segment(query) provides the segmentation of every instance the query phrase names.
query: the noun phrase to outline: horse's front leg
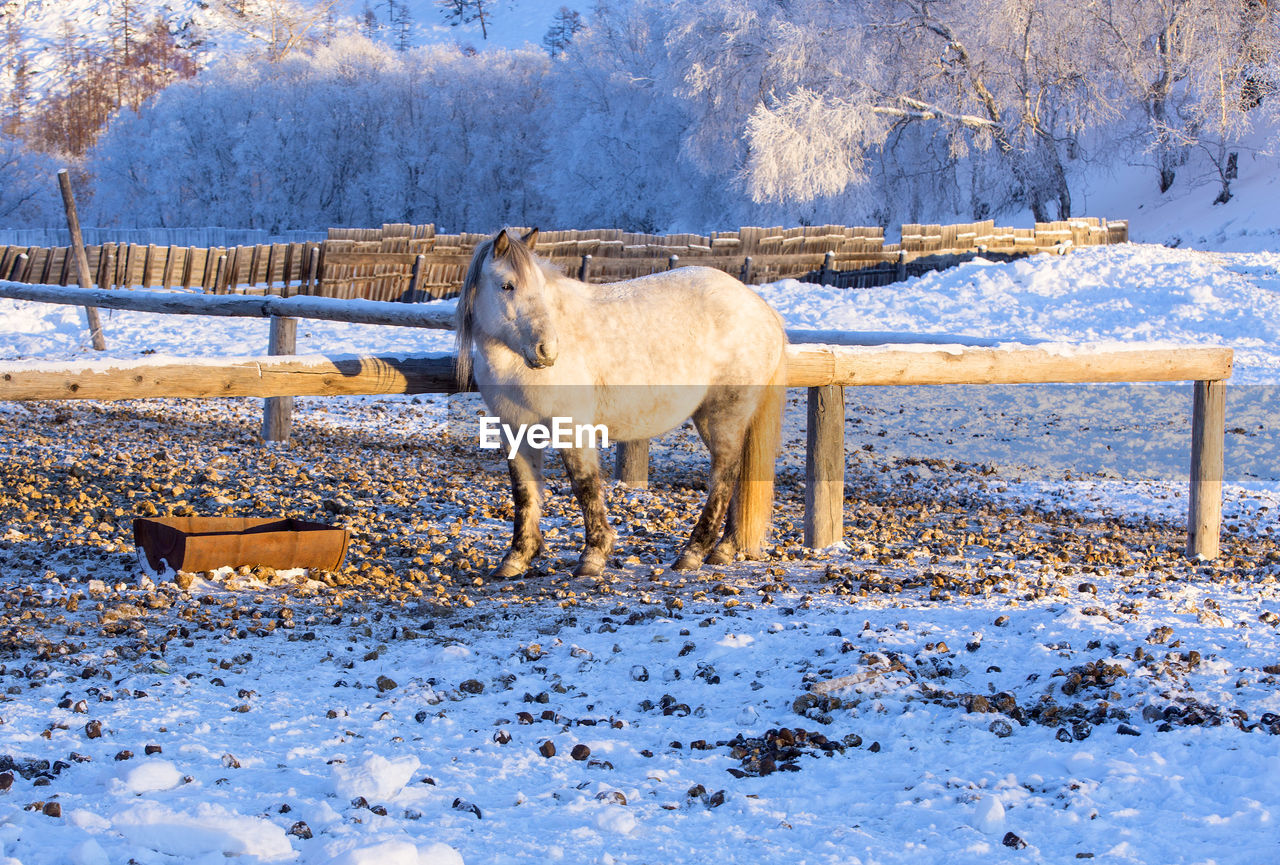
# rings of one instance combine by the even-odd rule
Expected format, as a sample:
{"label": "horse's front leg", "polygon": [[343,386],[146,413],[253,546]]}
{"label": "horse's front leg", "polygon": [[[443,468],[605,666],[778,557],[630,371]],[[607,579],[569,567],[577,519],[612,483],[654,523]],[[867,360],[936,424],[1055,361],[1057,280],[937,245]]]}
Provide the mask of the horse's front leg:
{"label": "horse's front leg", "polygon": [[489,574],[493,578],[508,578],[523,574],[533,557],[539,553],[542,547],[542,538],[539,525],[542,508],[542,450],[522,446],[508,462],[515,510],[511,546],[501,563]]}
{"label": "horse's front leg", "polygon": [[614,546],[616,534],[608,524],[603,485],[600,472],[598,452],[595,448],[566,448],[559,451],[571,481],[572,487],[583,514],[585,546],[574,576],[595,576],[601,573]]}

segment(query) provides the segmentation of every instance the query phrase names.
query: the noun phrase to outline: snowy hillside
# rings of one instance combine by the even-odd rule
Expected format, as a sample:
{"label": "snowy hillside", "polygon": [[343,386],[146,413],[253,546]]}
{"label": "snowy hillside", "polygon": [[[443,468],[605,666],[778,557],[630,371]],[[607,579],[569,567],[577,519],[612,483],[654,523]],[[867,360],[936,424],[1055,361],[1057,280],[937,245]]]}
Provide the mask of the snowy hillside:
{"label": "snowy hillside", "polygon": [[[5,62],[0,65],[0,94],[10,93],[12,86],[15,54],[25,55],[31,100],[60,88],[60,69],[68,53],[107,53],[127,28],[135,34],[146,30],[158,16],[166,21],[180,46],[191,49],[202,67],[254,46],[246,26],[225,10],[236,5],[222,0],[87,0],[5,0],[0,5],[0,39],[5,39]],[[486,4],[488,33],[485,38],[477,21],[451,26],[436,0],[407,0],[403,3],[369,0],[336,0],[332,13],[314,26],[323,37],[359,30],[386,44],[400,44],[402,26],[407,46],[461,42],[476,49],[538,47],[561,6],[575,6],[568,0],[499,0]],[[303,10],[321,6],[320,0],[300,0]],[[253,11],[256,3],[252,0],[242,5]]]}
{"label": "snowy hillside", "polygon": [[557,12],[563,7],[578,12],[585,17],[594,0],[495,0],[485,3],[486,19],[483,31],[479,21],[450,23],[437,0],[405,0],[388,5],[385,0],[339,0],[344,19],[358,22],[364,20],[370,10],[378,28],[374,32],[378,38],[393,44],[399,41],[398,21],[407,19],[410,36],[409,44],[458,43],[480,50],[496,48],[522,48],[529,45],[541,50],[541,40],[553,23]]}

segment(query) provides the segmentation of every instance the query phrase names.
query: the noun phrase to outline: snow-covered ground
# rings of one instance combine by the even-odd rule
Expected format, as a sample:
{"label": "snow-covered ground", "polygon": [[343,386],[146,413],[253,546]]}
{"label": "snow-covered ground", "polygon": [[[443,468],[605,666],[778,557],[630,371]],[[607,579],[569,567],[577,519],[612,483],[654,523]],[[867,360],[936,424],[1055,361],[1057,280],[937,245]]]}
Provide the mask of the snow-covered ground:
{"label": "snow-covered ground", "polygon": [[[477,451],[465,420],[475,398],[301,399],[293,447],[260,445],[255,401],[0,404],[0,510],[10,521],[0,551],[0,760],[13,782],[0,796],[0,862],[40,863],[292,861],[311,863],[592,862],[995,862],[1258,863],[1280,855],[1280,637],[1280,557],[1274,533],[1280,486],[1273,386],[1280,384],[1280,254],[1196,252],[1135,245],[995,265],[981,262],[878,290],[851,292],[786,282],[759,289],[794,328],[965,334],[993,339],[1231,345],[1237,352],[1228,408],[1225,554],[1218,566],[1181,560],[1190,400],[1187,386],[849,389],[847,549],[808,554],[798,544],[804,404],[792,400],[774,557],[678,577],[665,570],[700,499],[686,429],[655,445],[653,490],[610,492],[619,556],[601,581],[569,579],[578,531],[562,480],[553,476],[546,567],[518,582],[488,583],[482,569],[506,545],[505,471]],[[224,573],[151,583],[133,558],[128,519],[149,505],[238,514],[292,512],[353,527],[350,579]],[[263,322],[103,312],[112,356],[258,354],[267,348]],[[0,360],[89,358],[79,309],[0,301]],[[301,322],[299,352],[354,353],[449,350],[448,333]]]}

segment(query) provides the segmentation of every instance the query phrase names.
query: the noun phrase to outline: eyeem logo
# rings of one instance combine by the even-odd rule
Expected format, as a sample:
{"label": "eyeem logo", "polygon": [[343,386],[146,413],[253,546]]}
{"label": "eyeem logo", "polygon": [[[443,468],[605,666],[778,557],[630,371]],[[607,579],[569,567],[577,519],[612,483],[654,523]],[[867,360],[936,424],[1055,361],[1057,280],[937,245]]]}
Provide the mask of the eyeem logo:
{"label": "eyeem logo", "polygon": [[522,443],[537,449],[554,448],[608,447],[610,443],[607,426],[603,424],[574,424],[571,417],[553,417],[551,427],[541,424],[522,424],[514,429],[494,416],[482,416],[480,420],[480,432],[479,447],[486,449],[501,449],[503,439],[507,441],[508,459],[514,459]]}

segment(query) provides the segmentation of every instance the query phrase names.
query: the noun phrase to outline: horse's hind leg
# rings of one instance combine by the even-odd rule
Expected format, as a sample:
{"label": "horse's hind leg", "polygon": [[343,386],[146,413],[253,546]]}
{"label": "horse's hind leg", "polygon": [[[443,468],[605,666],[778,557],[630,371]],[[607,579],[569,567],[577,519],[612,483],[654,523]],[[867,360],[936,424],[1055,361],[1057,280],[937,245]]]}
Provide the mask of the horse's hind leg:
{"label": "horse's hind leg", "polygon": [[596,576],[602,572],[616,540],[616,534],[608,524],[598,453],[594,448],[566,448],[559,451],[571,481],[572,487],[583,514],[585,547],[575,571],[575,576]]}
{"label": "horse's hind leg", "polygon": [[[737,481],[741,466],[742,445],[746,424],[735,417],[712,420],[709,413],[700,409],[694,420],[699,432],[710,452],[711,462],[707,500],[692,533],[681,554],[673,565],[673,570],[695,570],[701,566],[715,542],[717,533],[724,522]],[[718,549],[715,564],[723,563],[718,560]]]}
{"label": "horse's hind leg", "polygon": [[493,578],[509,578],[524,573],[533,557],[541,550],[542,540],[539,524],[542,506],[542,450],[525,447],[521,447],[513,458],[508,461],[515,511],[511,546],[501,563],[489,574]]}
{"label": "horse's hind leg", "polygon": [[719,565],[732,564],[738,550],[737,544],[738,500],[736,491],[730,501],[728,508],[728,514],[724,531],[720,540],[706,559],[706,564]]}

